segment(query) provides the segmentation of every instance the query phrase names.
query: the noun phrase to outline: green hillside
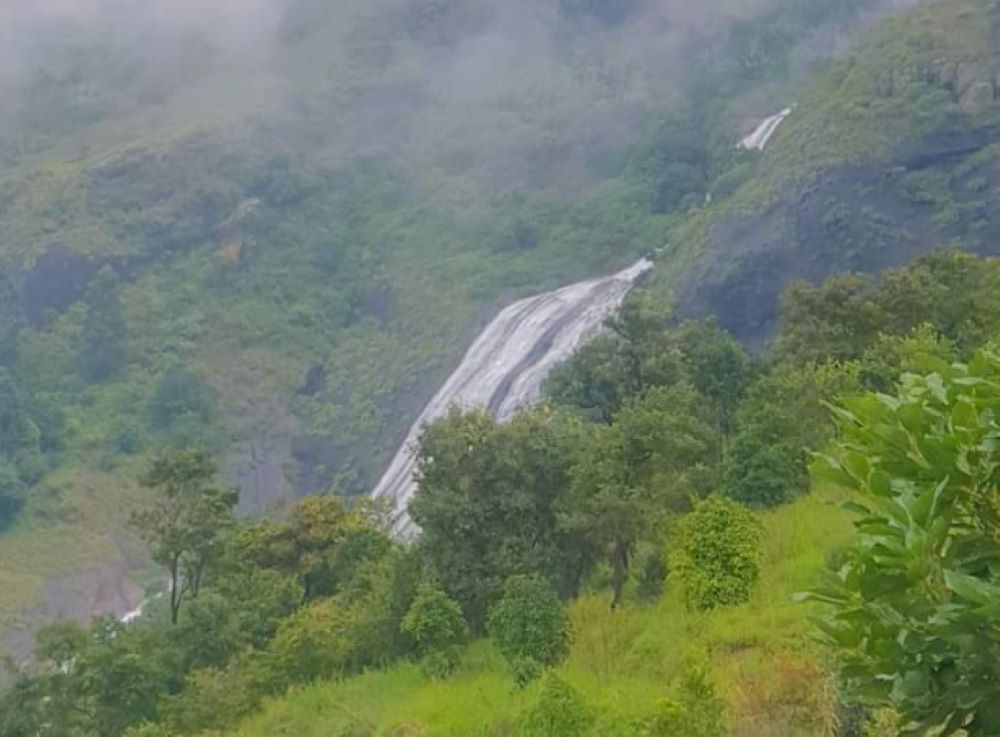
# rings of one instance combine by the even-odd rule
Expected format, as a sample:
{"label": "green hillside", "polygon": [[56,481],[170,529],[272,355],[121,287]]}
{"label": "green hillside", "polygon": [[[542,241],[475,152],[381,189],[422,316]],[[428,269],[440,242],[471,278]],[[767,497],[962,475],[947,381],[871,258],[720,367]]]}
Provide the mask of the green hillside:
{"label": "green hillside", "polygon": [[1000,110],[996,94],[998,9],[990,2],[933,2],[885,21],[815,84],[803,89],[794,112],[756,163],[735,168],[716,183],[720,195],[713,205],[671,227],[668,263],[687,263],[689,269],[661,268],[660,289],[673,297],[687,314],[715,314],[728,329],[759,346],[774,332],[779,294],[791,279],[801,277],[816,282],[837,271],[874,272],[903,264],[921,253],[942,246],[988,254],[997,253],[996,186],[1000,181],[994,144]]}
{"label": "green hillside", "polygon": [[[12,661],[0,695],[0,737],[175,737],[202,734],[783,737],[802,735],[997,734],[997,513],[995,472],[1000,275],[998,252],[1000,6],[990,0],[936,0],[877,22],[889,5],[871,0],[766,0],[688,8],[662,1],[294,0],[275,15],[220,10],[209,24],[109,3],[90,13],[2,15],[0,35],[21,63],[0,77],[0,626]],[[384,510],[362,501],[414,417],[492,314],[515,299],[619,268],[653,252],[657,268],[602,334],[551,376],[544,404],[500,426],[484,413],[453,413],[422,438],[420,489],[410,511],[424,534],[412,547],[388,538]],[[795,110],[762,154],[735,146],[758,120],[794,101]],[[149,595],[143,616],[127,627],[113,620]]]}
{"label": "green hillside", "polygon": [[677,14],[665,20],[657,4],[561,2],[500,4],[479,0],[325,3],[295,0],[281,17],[257,21],[251,11],[191,27],[118,7],[112,19],[78,14],[40,18],[11,12],[9,46],[21,63],[0,81],[6,123],[0,136],[0,364],[12,380],[10,445],[0,454],[0,578],[8,582],[0,608],[16,656],[26,654],[36,622],[51,616],[129,609],[140,599],[137,584],[163,585],[125,521],[137,500],[134,480],[150,454],[194,444],[208,446],[221,457],[227,479],[242,487],[244,509],[256,515],[307,492],[367,492],[417,412],[490,314],[513,299],[619,267],[662,245],[670,226],[685,221],[727,173],[758,164],[732,144],[749,125],[789,99],[878,5],[867,0],[766,2],[747,10],[721,5],[711,21]]}
{"label": "green hillside", "polygon": [[[825,668],[827,657],[815,643],[810,618],[816,610],[792,603],[792,595],[812,584],[828,556],[851,538],[848,514],[839,509],[837,494],[819,492],[765,517],[762,574],[758,590],[750,602],[738,608],[706,613],[689,612],[677,592],[670,592],[653,606],[632,604],[619,611],[608,610],[606,597],[591,595],[577,600],[569,607],[575,642],[565,664],[553,673],[579,691],[593,712],[595,735],[644,734],[627,730],[655,712],[659,702],[675,697],[687,663],[701,651],[711,652],[712,684],[732,712],[732,735],[830,735],[836,707],[835,683]],[[519,721],[539,699],[540,683],[518,690],[501,656],[486,641],[470,647],[453,679],[428,682],[413,663],[334,684],[319,684],[295,690],[286,697],[265,703],[261,712],[230,732],[239,735],[417,734],[438,735],[483,735],[516,734]]]}

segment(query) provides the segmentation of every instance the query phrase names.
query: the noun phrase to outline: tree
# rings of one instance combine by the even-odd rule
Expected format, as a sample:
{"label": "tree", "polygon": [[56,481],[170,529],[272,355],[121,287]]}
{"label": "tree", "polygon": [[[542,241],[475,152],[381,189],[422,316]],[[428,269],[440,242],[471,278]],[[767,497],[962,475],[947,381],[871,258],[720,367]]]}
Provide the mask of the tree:
{"label": "tree", "polygon": [[956,359],[956,351],[954,345],[940,334],[929,323],[919,326],[907,335],[881,334],[860,358],[859,381],[865,389],[886,392],[892,392],[903,373],[918,372],[929,359],[939,361],[950,361]]}
{"label": "tree", "polygon": [[323,599],[306,605],[281,622],[274,638],[268,646],[267,655],[271,673],[270,681],[273,689],[296,683],[305,683],[326,679],[348,672],[355,664],[355,649],[351,631],[355,624],[355,615],[350,609],[331,599]]}
{"label": "tree", "polygon": [[13,366],[17,358],[19,332],[24,323],[22,311],[22,302],[14,286],[5,275],[0,275],[0,366]]}
{"label": "tree", "polygon": [[459,606],[443,592],[424,583],[419,590],[401,625],[401,630],[412,639],[421,658],[425,673],[432,677],[440,678],[449,676],[458,665],[461,646],[467,635],[467,627]]}
{"label": "tree", "polygon": [[101,382],[113,377],[122,370],[126,362],[127,328],[123,314],[117,277],[113,269],[106,265],[97,274],[84,297],[85,310],[80,357],[80,368],[84,379],[90,382]]}
{"label": "tree", "polygon": [[726,452],[722,491],[726,496],[750,507],[771,508],[787,502],[805,486],[803,449],[788,438],[785,424],[777,411],[770,407],[765,407],[757,414],[746,414],[739,430]]}
{"label": "tree", "polygon": [[460,604],[473,631],[482,632],[487,611],[499,595],[505,579],[516,574],[540,574],[568,595],[579,585],[580,571],[575,562],[578,540],[557,527],[557,501],[569,486],[580,430],[577,423],[564,420],[543,408],[519,413],[510,424],[500,425],[484,411],[457,412],[427,428],[421,440],[418,490],[410,506],[411,517],[422,529],[421,548],[448,594]]}
{"label": "tree", "polygon": [[735,415],[736,431],[725,454],[722,491],[725,496],[755,507],[769,507],[783,503],[808,489],[808,451],[822,448],[832,435],[834,429],[823,403],[858,388],[858,364],[824,363],[799,366],[780,364],[749,387]]}
{"label": "tree", "polygon": [[145,508],[133,514],[132,522],[151,549],[153,560],[167,568],[170,582],[169,597],[171,623],[176,624],[183,599],[198,596],[206,569],[221,553],[224,536],[234,525],[233,509],[238,499],[238,492],[217,487],[217,466],[206,451],[190,450],[172,453],[155,460],[141,480],[142,485],[157,494]]}
{"label": "tree", "polygon": [[689,607],[699,610],[710,610],[720,607],[746,603],[759,576],[761,554],[762,532],[759,523],[750,511],[730,500],[713,496],[699,503],[692,512],[681,519],[678,523],[670,554],[670,578],[678,584]]}
{"label": "tree", "polygon": [[175,730],[165,734],[202,734],[209,731],[220,732],[229,728],[257,708],[265,692],[266,679],[261,670],[259,653],[251,651],[248,655],[235,659],[225,668],[207,668],[194,671],[185,676],[183,689],[179,693],[166,696],[161,710],[164,714],[163,721]]}
{"label": "tree", "polygon": [[734,414],[750,377],[749,360],[741,345],[713,319],[703,321],[685,323],[677,331],[676,338],[682,354],[686,375],[695,389],[714,404],[717,411],[719,428],[725,435],[730,432]]}
{"label": "tree", "polygon": [[490,612],[488,622],[488,632],[498,649],[508,662],[519,682],[524,683],[532,679],[544,668],[559,664],[568,654],[571,639],[568,616],[556,592],[541,578],[529,576],[513,576],[505,583],[503,596]]}
{"label": "tree", "polygon": [[564,529],[589,542],[607,557],[612,569],[613,606],[620,604],[635,546],[644,536],[656,530],[657,526],[670,512],[686,510],[691,499],[705,492],[711,480],[711,469],[718,456],[718,432],[710,409],[691,387],[681,385],[670,388],[654,388],[628,401],[609,427],[596,427],[574,467],[571,493],[563,502],[561,523]]}
{"label": "tree", "polygon": [[45,466],[41,450],[41,436],[38,428],[29,417],[20,392],[13,378],[4,368],[0,366],[0,527],[10,523],[23,506],[29,486],[39,481],[44,474]]}
{"label": "tree", "polygon": [[34,692],[42,695],[35,707],[44,730],[29,734],[90,735],[97,737],[118,737],[129,725],[157,718],[157,698],[169,688],[168,674],[162,667],[157,653],[149,648],[143,633],[132,630],[112,619],[99,619],[87,630],[73,623],[57,623],[39,631],[36,648],[36,659],[46,669],[37,676],[30,676],[23,682],[35,684]]}
{"label": "tree", "polygon": [[896,396],[870,394],[846,400],[834,410],[842,436],[832,452],[818,459],[813,471],[819,479],[851,489],[857,497],[848,506],[858,514],[858,540],[839,569],[827,572],[821,585],[806,597],[833,607],[821,629],[841,656],[843,678],[851,696],[866,707],[898,709],[908,733],[963,734],[980,737],[1000,735],[1000,642],[995,635],[1000,602],[1000,498],[997,491],[1000,454],[996,419],[1000,414],[1000,356],[982,351],[968,365],[940,363],[932,373],[905,376]]}
{"label": "tree", "polygon": [[26,487],[12,463],[0,456],[0,529],[11,523],[24,504],[26,493]]}
{"label": "tree", "polygon": [[576,408],[590,419],[609,424],[628,399],[650,388],[672,386],[685,377],[681,353],[669,329],[669,312],[644,291],[633,293],[619,312],[607,321],[607,333],[582,347],[575,356],[554,371],[545,386],[546,395],[557,405]]}
{"label": "tree", "polygon": [[970,254],[951,251],[941,251],[922,256],[906,268],[886,273],[873,299],[888,318],[881,330],[898,335],[908,335],[921,325],[931,325],[936,332],[952,343],[964,354],[982,345],[996,335],[1000,322],[1000,268],[995,261],[985,260]]}
{"label": "tree", "polygon": [[831,278],[818,287],[803,281],[796,282],[787,289],[782,300],[782,326],[775,345],[775,351],[779,357],[794,364],[857,359],[889,322],[884,310],[871,299],[875,285],[870,277],[845,273]]}
{"label": "tree", "polygon": [[241,556],[258,568],[276,571],[299,580],[305,601],[336,594],[350,588],[367,566],[376,563],[389,553],[391,542],[364,506],[350,508],[341,498],[333,496],[303,498],[293,506],[287,522],[263,522],[241,531],[238,544]]}

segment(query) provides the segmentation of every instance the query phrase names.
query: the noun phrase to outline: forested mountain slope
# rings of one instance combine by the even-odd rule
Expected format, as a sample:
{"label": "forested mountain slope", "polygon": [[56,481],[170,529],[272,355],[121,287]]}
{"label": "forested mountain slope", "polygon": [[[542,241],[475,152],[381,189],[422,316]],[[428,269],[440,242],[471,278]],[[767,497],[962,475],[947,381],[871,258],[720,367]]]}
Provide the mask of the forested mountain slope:
{"label": "forested mountain slope", "polygon": [[757,165],[735,168],[717,186],[733,195],[681,223],[669,236],[675,261],[692,259],[691,269],[665,273],[664,285],[681,272],[674,295],[686,315],[717,314],[723,325],[748,341],[759,344],[772,334],[778,314],[778,296],[791,279],[802,277],[815,281],[837,271],[870,272],[901,264],[930,249],[945,246],[992,254],[1000,247],[996,200],[1000,181],[996,142],[1000,117],[1000,8],[994,2],[934,2],[881,24],[852,55],[836,63],[828,75],[804,91],[794,113],[778,131]]}
{"label": "forested mountain slope", "polygon": [[758,165],[733,144],[878,16],[900,5],[872,0],[681,3],[664,1],[497,3],[486,0],[392,0],[330,4],[316,1],[143,5],[96,0],[4,7],[3,114],[0,153],[0,330],[4,424],[0,474],[2,613],[24,653],[37,613],[83,615],[131,608],[141,595],[124,573],[147,562],[127,523],[139,467],[162,448],[202,444],[222,455],[227,479],[241,487],[243,509],[257,513],[304,492],[367,492],[411,422],[488,316],[515,298],[616,268],[663,244],[667,230],[701,205],[728,171]]}
{"label": "forested mountain slope", "polygon": [[[1000,504],[996,485],[1000,430],[1000,262],[993,254],[999,5],[991,0],[943,0],[924,4],[797,0],[729,3],[439,0],[362,3],[220,3],[208,16],[182,1],[169,12],[100,0],[46,3],[43,13],[2,10],[11,48],[0,191],[0,519],[0,617],[15,655],[0,694],[0,737],[172,737],[213,734],[480,737],[894,737],[899,734],[993,737],[1000,733]],[[421,433],[410,516],[422,533],[412,542],[393,538],[388,511],[363,497],[398,439],[488,316],[516,297],[624,265],[652,250],[657,265],[600,333],[546,379],[542,402],[500,422],[487,411],[454,409]],[[735,146],[759,119],[796,102],[762,153]],[[143,595],[134,579],[159,593],[122,620]],[[859,38],[857,33],[889,10],[902,11]]]}

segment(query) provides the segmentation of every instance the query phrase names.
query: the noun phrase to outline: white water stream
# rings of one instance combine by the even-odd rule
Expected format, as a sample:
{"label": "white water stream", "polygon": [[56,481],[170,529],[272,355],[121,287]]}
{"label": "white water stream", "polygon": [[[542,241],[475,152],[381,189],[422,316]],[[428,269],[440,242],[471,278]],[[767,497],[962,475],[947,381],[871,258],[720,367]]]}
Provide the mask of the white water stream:
{"label": "white water stream", "polygon": [[773,136],[781,125],[793,112],[793,108],[790,107],[783,110],[779,113],[764,120],[751,134],[740,141],[739,147],[749,150],[756,150],[763,151]]}
{"label": "white water stream", "polygon": [[468,408],[486,407],[501,421],[509,420],[517,410],[537,399],[543,382],[555,365],[571,356],[583,341],[600,330],[606,318],[618,308],[639,277],[652,268],[652,262],[645,259],[612,276],[582,282],[514,303],[502,311],[478,337],[455,371],[425,408],[411,428],[405,440],[372,494],[373,498],[391,500],[395,511],[394,534],[408,538],[418,531],[407,515],[407,507],[416,487],[415,473],[417,469],[416,453],[420,436],[425,426],[447,414],[452,407]]}

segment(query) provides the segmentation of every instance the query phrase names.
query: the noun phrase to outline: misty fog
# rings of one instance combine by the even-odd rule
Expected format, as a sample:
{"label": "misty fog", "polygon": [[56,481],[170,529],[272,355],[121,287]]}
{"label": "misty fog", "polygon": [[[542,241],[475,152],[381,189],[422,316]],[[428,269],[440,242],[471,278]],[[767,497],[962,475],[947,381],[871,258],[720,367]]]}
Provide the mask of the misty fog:
{"label": "misty fog", "polygon": [[[34,0],[1,0],[0,5],[0,79],[5,140],[18,146],[23,131],[49,130],[53,137],[121,118],[145,108],[161,111],[135,127],[153,127],[168,119],[172,101],[183,94],[186,111],[198,100],[206,118],[229,127],[268,117],[281,136],[305,143],[316,156],[401,155],[421,166],[443,166],[500,186],[520,182],[546,163],[534,159],[537,149],[563,150],[548,179],[565,187],[579,180],[593,151],[615,153],[632,139],[652,104],[667,109],[679,95],[697,98],[699,85],[715,84],[697,75],[703,61],[726,50],[727,36],[739,22],[766,16],[779,0],[507,0],[342,0],[334,4],[315,0]],[[806,71],[814,60],[840,51],[854,27],[827,27],[799,43],[794,64]],[[766,89],[745,100],[735,100],[727,114],[737,126],[769,112],[784,99],[769,99]],[[853,26],[902,4],[901,0],[842,0],[837,4],[860,9]],[[68,129],[51,126],[53,118],[78,121]],[[780,15],[771,20],[780,31]]]}

